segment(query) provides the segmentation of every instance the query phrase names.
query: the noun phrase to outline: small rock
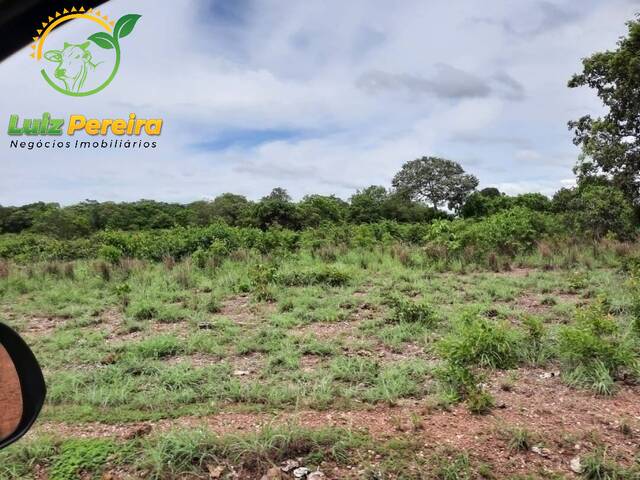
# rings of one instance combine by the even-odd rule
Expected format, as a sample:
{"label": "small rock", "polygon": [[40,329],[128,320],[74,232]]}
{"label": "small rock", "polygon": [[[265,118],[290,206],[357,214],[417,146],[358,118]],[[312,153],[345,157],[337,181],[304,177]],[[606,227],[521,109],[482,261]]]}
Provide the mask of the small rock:
{"label": "small rock", "polygon": [[304,467],[300,467],[293,470],[293,472],[294,478],[301,479],[306,477],[310,472],[309,468]]}
{"label": "small rock", "polygon": [[323,472],[319,471],[316,471],[311,473],[307,476],[307,480],[324,480],[327,478],[326,477]]}
{"label": "small rock", "polygon": [[551,372],[545,372],[540,375],[540,378],[545,379],[551,378],[553,377],[553,373]]}
{"label": "small rock", "polygon": [[235,370],[233,373],[234,376],[245,376],[250,374],[250,371],[246,370]]}
{"label": "small rock", "polygon": [[570,460],[570,467],[572,471],[579,474],[582,473],[583,469],[579,455],[575,457]]}
{"label": "small rock", "polygon": [[287,473],[299,467],[300,465],[298,461],[292,459],[288,459],[288,460],[283,461],[280,466],[281,470],[286,473]]}
{"label": "small rock", "polygon": [[223,466],[219,466],[207,465],[207,467],[209,474],[209,478],[213,480],[215,480],[220,479],[223,473],[224,473],[225,467]]}
{"label": "small rock", "polygon": [[543,457],[549,457],[551,453],[548,449],[539,447],[540,446],[533,446],[531,449],[532,452],[537,454]]}

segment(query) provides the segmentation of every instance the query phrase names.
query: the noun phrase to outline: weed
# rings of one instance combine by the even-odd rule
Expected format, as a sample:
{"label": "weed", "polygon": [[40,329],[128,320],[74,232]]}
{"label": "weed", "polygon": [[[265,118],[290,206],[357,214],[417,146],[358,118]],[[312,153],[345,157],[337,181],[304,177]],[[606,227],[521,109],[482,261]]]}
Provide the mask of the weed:
{"label": "weed", "polygon": [[485,367],[507,369],[516,366],[520,358],[522,342],[522,334],[504,323],[497,323],[474,314],[465,317],[457,324],[454,332],[438,342],[437,348],[444,358],[456,365]]}
{"label": "weed", "polygon": [[495,405],[495,400],[491,394],[483,388],[477,388],[470,391],[467,395],[466,404],[469,411],[474,414],[480,414],[480,415],[488,413]]}
{"label": "weed", "polygon": [[389,320],[393,323],[417,323],[429,327],[433,327],[437,322],[437,317],[434,309],[432,305],[425,301],[416,302],[402,297],[392,297],[390,302],[393,312]]}
{"label": "weed", "polygon": [[49,474],[49,480],[73,480],[79,478],[81,473],[88,473],[94,476],[99,475],[106,464],[109,457],[115,450],[116,446],[111,440],[97,439],[71,439],[62,443],[59,453],[51,467]]}
{"label": "weed", "polygon": [[512,427],[506,429],[504,433],[507,439],[507,445],[509,449],[514,452],[522,452],[530,450],[536,441],[536,437],[527,428],[519,427]]}
{"label": "weed", "polygon": [[605,307],[601,301],[581,309],[576,312],[575,324],[560,329],[557,349],[558,355],[563,363],[565,371],[565,377],[570,384],[586,388],[590,388],[600,394],[609,395],[613,392],[614,381],[625,369],[637,376],[637,360],[633,352],[633,348],[628,339],[621,333],[617,324],[611,315],[604,313]]}

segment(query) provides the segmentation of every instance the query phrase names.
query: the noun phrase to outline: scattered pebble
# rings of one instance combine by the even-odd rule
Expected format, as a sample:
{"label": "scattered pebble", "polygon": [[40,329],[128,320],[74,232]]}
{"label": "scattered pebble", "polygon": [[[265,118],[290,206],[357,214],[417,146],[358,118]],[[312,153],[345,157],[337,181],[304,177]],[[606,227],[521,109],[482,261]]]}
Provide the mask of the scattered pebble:
{"label": "scattered pebble", "polygon": [[293,459],[290,459],[283,461],[280,466],[281,470],[286,473],[287,473],[299,467],[300,465],[298,461]]}
{"label": "scattered pebble", "polygon": [[579,474],[582,473],[583,469],[579,455],[575,457],[570,460],[570,467],[572,471]]}
{"label": "scattered pebble", "polygon": [[307,477],[307,476],[310,472],[309,468],[303,467],[299,467],[294,470],[293,471],[294,478],[301,479]]}
{"label": "scattered pebble", "polygon": [[307,476],[307,480],[324,480],[327,478],[326,477],[320,470],[311,473]]}

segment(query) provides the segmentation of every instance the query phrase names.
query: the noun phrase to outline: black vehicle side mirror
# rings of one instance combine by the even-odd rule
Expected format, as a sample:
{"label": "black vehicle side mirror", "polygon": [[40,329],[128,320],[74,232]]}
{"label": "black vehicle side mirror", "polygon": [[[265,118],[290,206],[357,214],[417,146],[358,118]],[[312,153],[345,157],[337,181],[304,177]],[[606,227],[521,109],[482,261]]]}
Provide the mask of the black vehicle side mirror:
{"label": "black vehicle side mirror", "polygon": [[27,345],[17,333],[7,326],[0,323],[0,449],[5,447],[21,438],[32,426],[41,410],[46,394],[46,389],[43,375],[40,367],[35,357]]}

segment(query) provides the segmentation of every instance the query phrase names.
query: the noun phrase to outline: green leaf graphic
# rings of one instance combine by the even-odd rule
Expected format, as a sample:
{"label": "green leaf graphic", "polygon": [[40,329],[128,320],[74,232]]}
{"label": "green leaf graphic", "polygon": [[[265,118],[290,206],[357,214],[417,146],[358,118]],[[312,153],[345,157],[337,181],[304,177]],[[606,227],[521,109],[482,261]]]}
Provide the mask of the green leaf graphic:
{"label": "green leaf graphic", "polygon": [[100,47],[104,49],[114,49],[114,38],[110,35],[104,32],[98,32],[88,37],[88,40],[90,40]]}
{"label": "green leaf graphic", "polygon": [[122,38],[128,35],[132,32],[135,25],[141,16],[137,14],[128,14],[121,17],[116,23],[114,30],[114,37],[118,39]]}

